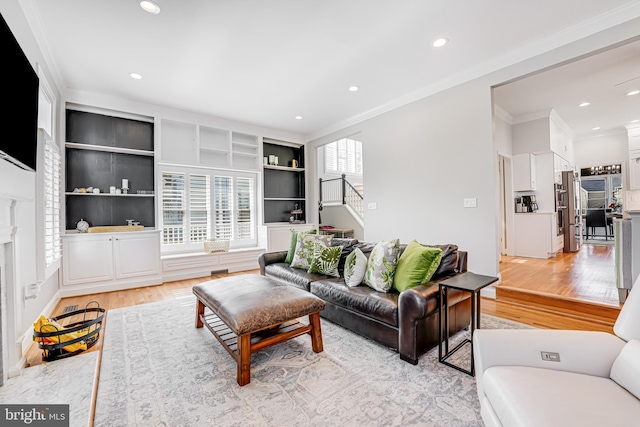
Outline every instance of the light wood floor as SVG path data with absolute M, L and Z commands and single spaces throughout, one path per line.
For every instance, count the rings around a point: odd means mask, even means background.
M 594 265 L 607 266 L 607 258 L 612 255 L 602 248 L 594 246 L 581 254 L 561 254 L 556 259 L 538 260 L 527 258 L 504 257 L 501 266 L 503 284 L 533 290 L 557 290 L 566 295 L 602 295 L 604 286 L 595 278 L 591 281 L 590 276 L 603 276 L 599 269 L 592 269 Z M 156 286 L 67 298 L 62 299 L 57 305 L 50 317 L 62 314 L 66 306 L 77 305 L 82 308 L 92 301 L 97 301 L 101 307 L 107 310 L 124 307 L 179 298 L 190 294 L 193 286 L 204 281 L 226 276 L 226 273 L 208 277 L 170 282 Z M 552 312 L 533 308 L 528 308 L 492 299 L 482 298 L 482 312 L 488 314 L 542 328 L 557 329 L 592 330 L 611 332 L 611 325 L 585 320 L 572 314 L 570 306 L 567 313 Z M 41 363 L 41 352 L 34 343 L 27 353 L 27 362 L 29 366 Z M 101 351 L 102 339 L 90 351 Z M 108 329 L 108 316 L 107 314 L 103 333 Z M 579 283 L 586 274 L 588 280 L 586 284 Z M 259 273 L 255 270 L 235 274 Z M 66 323 L 79 320 L 70 318 Z M 581 256 L 592 253 L 593 257 Z
M 501 286 L 553 295 L 564 298 L 585 301 L 619 307 L 619 302 L 614 267 L 613 245 L 607 245 L 585 244 L 577 253 L 559 253 L 554 257 L 547 259 L 527 258 L 503 256 L 500 265 L 500 269 L 502 281 Z

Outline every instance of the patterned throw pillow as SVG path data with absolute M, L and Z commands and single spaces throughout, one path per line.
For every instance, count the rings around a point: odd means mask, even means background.
M 399 244 L 399 238 L 388 241 L 383 240 L 377 243 L 372 251 L 368 260 L 364 281 L 365 284 L 374 289 L 381 292 L 388 292 L 393 284 L 393 280 L 398 261 L 400 249 Z
M 313 259 L 314 251 L 314 244 L 317 240 L 321 242 L 326 246 L 330 246 L 333 236 L 327 235 L 317 235 L 304 232 L 298 232 L 296 247 L 290 267 L 308 270 Z
M 319 241 L 315 241 L 314 244 L 314 253 L 312 261 L 309 268 L 308 273 L 314 273 L 323 274 L 335 277 L 340 277 L 338 270 L 338 266 L 343 247 L 341 246 L 332 246 L 328 247 Z
M 359 286 L 363 280 L 366 272 L 368 259 L 360 249 L 356 247 L 346 258 L 344 269 L 344 276 L 346 285 L 350 287 Z
M 291 229 L 290 241 L 290 245 L 284 262 L 288 264 L 291 264 L 294 255 L 297 242 L 297 237 L 299 232 L 297 230 Z M 317 231 L 314 229 L 312 229 L 306 232 L 307 233 L 312 234 L 316 234 Z

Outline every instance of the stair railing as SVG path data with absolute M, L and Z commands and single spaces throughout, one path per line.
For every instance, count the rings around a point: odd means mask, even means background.
M 340 178 L 336 178 L 325 180 L 321 178 L 319 180 L 320 187 L 319 198 L 320 204 L 327 203 L 339 203 L 348 206 L 357 217 L 362 221 L 364 217 L 364 198 L 361 192 L 360 192 L 346 179 L 346 175 L 342 174 Z

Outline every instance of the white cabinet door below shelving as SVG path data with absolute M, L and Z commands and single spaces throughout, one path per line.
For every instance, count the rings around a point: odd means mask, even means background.
M 289 249 L 291 238 L 291 231 L 295 230 L 299 232 L 311 230 L 315 228 L 315 224 L 269 224 L 267 227 L 267 252 L 285 251 Z
M 115 272 L 115 278 L 119 279 L 146 275 L 157 274 L 160 272 L 160 267 L 159 238 L 157 234 L 134 235 L 119 235 L 114 237 L 113 247 Z
M 64 257 L 64 283 L 70 285 L 93 282 L 105 281 L 113 279 L 113 264 L 112 237 L 110 236 L 83 236 L 83 239 L 64 239 L 63 249 Z

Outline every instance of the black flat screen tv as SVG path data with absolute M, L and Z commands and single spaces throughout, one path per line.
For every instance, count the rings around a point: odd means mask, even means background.
M 3 92 L 2 113 L 0 117 L 0 123 L 2 123 L 3 135 L 0 139 L 0 157 L 23 169 L 35 171 L 36 167 L 37 145 L 39 80 L 37 75 L 6 22 L 4 18 L 0 13 L 0 50 L 3 60 L 2 72 L 4 84 L 8 85 Z

